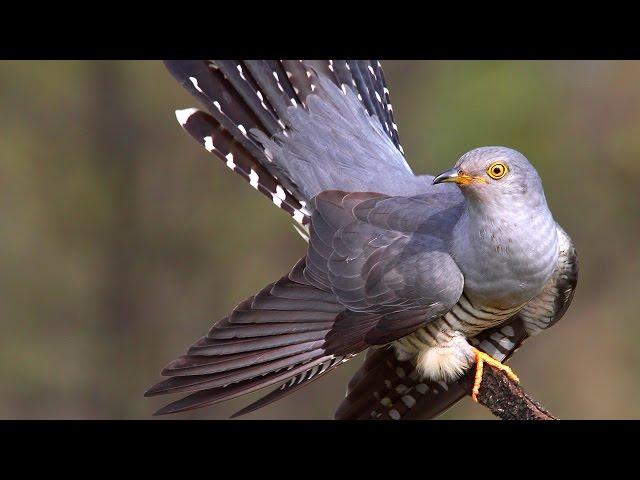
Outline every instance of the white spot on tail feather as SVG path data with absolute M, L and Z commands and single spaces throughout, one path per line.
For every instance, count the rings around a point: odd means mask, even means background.
M 407 391 L 408 389 L 409 388 L 405 386 L 407 385 L 401 384 L 400 384 L 395 387 L 396 392 L 400 393 L 401 394 Z
M 226 163 L 227 167 L 233 170 L 235 169 L 236 165 L 234 162 L 233 158 L 233 154 L 230 152 L 231 153 L 227 154 L 225 158 L 227 159 Z
M 257 189 L 258 189 L 259 181 L 259 177 L 257 173 L 252 169 L 251 169 L 249 177 L 250 183 L 251 186 Z
M 415 398 L 410 395 L 406 395 L 402 397 L 402 401 L 405 405 L 408 408 L 412 408 L 416 403 Z
M 186 108 L 188 109 L 176 110 L 175 112 L 176 118 L 180 125 L 184 126 L 187 122 L 191 115 L 199 111 L 195 108 Z
M 237 68 L 239 72 L 241 78 L 246 81 L 246 78 L 244 77 L 243 70 L 241 65 L 237 65 Z
M 194 77 L 189 77 L 189 79 L 193 85 L 196 90 L 202 93 L 203 93 L 202 89 L 199 87 L 197 79 Z
M 304 215 L 300 210 L 296 209 L 295 208 L 293 217 L 295 221 L 299 222 L 297 223 L 302 223 L 303 219 L 304 219 Z
M 400 413 L 395 409 L 391 409 L 388 413 L 390 418 L 394 420 L 399 420 L 401 417 Z
M 418 392 L 424 395 L 429 389 L 429 388 L 426 384 L 422 383 L 420 383 L 416 385 L 415 388 Z

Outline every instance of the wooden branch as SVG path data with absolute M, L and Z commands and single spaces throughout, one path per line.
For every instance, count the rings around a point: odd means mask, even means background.
M 504 420 L 558 420 L 540 405 L 516 383 L 509 379 L 505 373 L 492 367 L 484 365 L 482 381 L 477 399 L 479 403 L 488 408 L 495 415 Z M 474 375 L 472 371 L 465 381 L 470 396 L 473 386 Z

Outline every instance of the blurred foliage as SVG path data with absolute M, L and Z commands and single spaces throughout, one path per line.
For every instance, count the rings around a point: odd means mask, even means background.
M 0 418 L 145 418 L 167 399 L 144 399 L 141 393 L 159 378 L 159 371 L 236 304 L 282 274 L 303 254 L 305 247 L 285 215 L 235 177 L 180 130 L 171 110 L 195 105 L 158 61 L 0 62 L 0 326 Z M 560 418 L 634 418 L 640 415 L 640 383 L 638 379 L 640 324 L 634 314 L 640 259 L 638 247 L 640 211 L 637 181 L 640 171 L 640 62 L 572 62 L 388 61 L 383 62 L 406 155 L 417 174 L 447 169 L 464 152 L 480 145 L 501 144 L 521 150 L 541 173 L 552 212 L 577 243 L 581 266 L 580 284 L 573 304 L 563 321 L 522 348 L 512 362 L 527 389 Z M 330 418 L 360 360 L 356 359 L 292 396 L 253 414 L 247 418 Z M 174 418 L 225 418 L 256 395 Z M 445 418 L 492 418 L 467 398 L 446 414 Z

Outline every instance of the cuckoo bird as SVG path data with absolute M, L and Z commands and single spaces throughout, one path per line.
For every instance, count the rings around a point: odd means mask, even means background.
M 305 255 L 285 275 L 245 300 L 161 372 L 168 378 L 147 390 L 146 396 L 169 393 L 188 394 L 155 412 L 162 415 L 207 406 L 277 384 L 275 389 L 235 415 L 245 414 L 292 393 L 366 350 L 366 359 L 349 384 L 347 394 L 334 416 L 339 419 L 430 418 L 438 415 L 466 395 L 459 377 L 473 366 L 487 363 L 517 378 L 503 363 L 526 339 L 553 325 L 566 311 L 577 283 L 577 262 L 573 242 L 551 216 L 537 171 L 521 153 L 505 147 L 480 147 L 463 154 L 451 169 L 437 176 L 414 174 L 404 157 L 380 61 L 218 60 L 164 62 L 175 79 L 201 103 L 203 110 L 191 108 L 175 112 L 180 125 L 205 148 L 292 218 L 298 231 L 309 244 Z M 481 375 L 473 388 L 476 395 Z

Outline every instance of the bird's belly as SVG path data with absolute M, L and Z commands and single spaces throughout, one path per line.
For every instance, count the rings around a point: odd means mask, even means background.
M 393 342 L 399 360 L 412 360 L 416 363 L 419 370 L 424 376 L 433 380 L 449 380 L 457 378 L 474 361 L 470 345 L 466 340 L 487 329 L 504 323 L 521 309 L 523 305 L 519 305 L 508 309 L 498 309 L 488 306 L 473 304 L 464 293 L 458 303 L 442 317 L 430 323 L 411 334 Z

